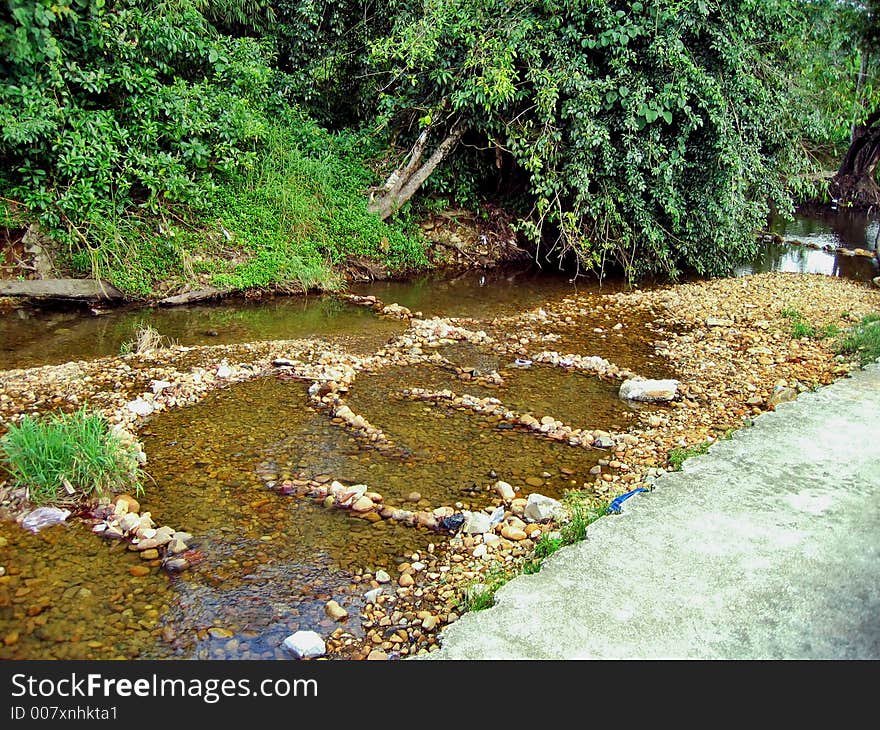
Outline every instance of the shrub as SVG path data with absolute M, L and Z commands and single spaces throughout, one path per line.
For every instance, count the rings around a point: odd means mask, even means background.
M 93 496 L 100 497 L 119 491 L 134 488 L 137 493 L 142 491 L 135 448 L 110 431 L 104 416 L 82 409 L 69 414 L 61 413 L 38 417 L 27 416 L 12 426 L 0 440 L 0 454 L 15 483 L 27 489 L 28 499 L 35 504 L 79 503 Z

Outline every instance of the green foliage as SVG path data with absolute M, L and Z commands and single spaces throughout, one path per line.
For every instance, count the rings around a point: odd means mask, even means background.
M 460 612 L 484 610 L 494 605 L 495 595 L 498 589 L 515 576 L 515 572 L 500 566 L 493 566 L 483 577 L 468 584 L 459 595 L 457 606 Z
M 494 0 L 433 0 L 398 15 L 391 34 L 372 43 L 373 64 L 387 81 L 376 109 L 391 126 L 415 134 L 422 125 L 469 128 L 475 147 L 497 148 L 511 155 L 527 181 L 531 202 L 519 227 L 525 234 L 576 255 L 582 267 L 599 270 L 615 260 L 634 277 L 654 271 L 675 275 L 685 266 L 703 274 L 722 274 L 753 253 L 756 244 L 749 232 L 766 218 L 769 200 L 785 211 L 792 204 L 787 182 L 796 184 L 806 164 L 797 139 L 803 124 L 786 100 L 801 57 L 801 35 L 809 20 L 799 2 L 700 2 L 683 7 L 680 2 L 630 3 L 589 0 L 567 3 Z
M 671 449 L 668 453 L 668 464 L 672 471 L 680 471 L 684 462 L 689 458 L 706 454 L 708 452 L 712 442 L 707 441 L 692 446 L 676 448 Z
M 137 459 L 133 446 L 124 442 L 110 432 L 106 420 L 98 414 L 88 412 L 84 408 L 69 414 L 54 414 L 38 418 L 26 416 L 19 423 L 11 424 L 8 431 L 0 440 L 0 452 L 4 463 L 16 484 L 26 488 L 29 500 L 35 504 L 50 504 L 79 502 L 93 496 L 100 498 L 114 492 L 134 488 L 139 494 L 141 490 Z
M 0 18 L 0 219 L 14 225 L 35 222 L 64 245 L 63 262 L 71 270 L 105 277 L 130 294 L 155 294 L 159 281 L 171 288 L 183 282 L 296 289 L 339 284 L 334 271 L 349 257 L 368 257 L 395 271 L 425 265 L 424 253 L 405 220 L 387 227 L 365 213 L 363 193 L 424 128 L 438 141 L 454 126 L 467 130 L 455 152 L 427 179 L 426 190 L 439 199 L 476 208 L 485 196 L 502 194 L 523 235 L 590 270 L 618 264 L 633 278 L 656 272 L 677 276 L 684 268 L 708 275 L 728 273 L 757 247 L 751 231 L 762 226 L 771 203 L 785 215 L 794 197 L 814 193 L 813 165 L 845 147 L 851 124 L 864 122 L 879 102 L 876 1 L 714 0 L 619 3 L 614 0 L 393 0 L 382 4 L 321 0 L 10 0 Z M 323 132 L 306 114 L 336 133 Z
M 219 35 L 208 19 L 238 29 L 272 8 L 260 0 L 214 3 L 186 0 L 156 4 L 129 0 L 68 2 L 14 3 L 10 17 L 0 17 L 0 44 L 8 60 L 0 90 L 0 193 L 4 218 L 38 222 L 49 235 L 65 244 L 62 260 L 73 270 L 106 278 L 127 293 L 149 296 L 161 280 L 172 286 L 204 273 L 217 283 L 234 287 L 331 288 L 338 282 L 331 270 L 349 255 L 370 256 L 395 269 L 426 264 L 420 243 L 399 224 L 392 227 L 367 214 L 363 191 L 372 178 L 363 161 L 365 147 L 352 135 L 335 138 L 295 113 L 286 100 L 291 81 L 273 68 L 272 45 L 263 40 Z
M 236 288 L 278 286 L 295 281 L 303 290 L 315 287 L 335 288 L 339 283 L 331 271 L 351 257 L 364 257 L 384 263 L 388 269 L 396 272 L 428 266 L 423 246 L 415 233 L 407 233 L 400 223 L 389 225 L 367 211 L 367 201 L 364 192 L 372 176 L 363 163 L 363 141 L 353 134 L 332 135 L 306 119 L 292 116 L 286 123 L 273 125 L 266 138 L 264 150 L 252 169 L 231 177 L 215 194 L 202 214 L 204 218 L 217 221 L 249 259 L 226 273 L 216 274 L 215 283 Z
M 818 328 L 808 322 L 798 310 L 791 308 L 783 308 L 780 313 L 783 317 L 789 320 L 791 325 L 790 332 L 792 338 L 797 339 L 822 339 L 836 337 L 840 332 L 839 327 L 833 323 L 820 328 Z
M 858 324 L 847 332 L 836 345 L 836 353 L 848 355 L 855 355 L 862 366 L 875 362 L 880 356 L 880 314 L 867 314 Z
M 530 556 L 523 564 L 523 573 L 530 574 L 539 572 L 541 565 L 545 559 L 566 545 L 572 545 L 585 539 L 588 526 L 606 514 L 608 506 L 607 502 L 594 503 L 588 502 L 582 493 L 572 492 L 567 495 L 570 514 L 568 521 L 563 524 L 559 531 L 559 537 L 544 534 L 535 546 Z

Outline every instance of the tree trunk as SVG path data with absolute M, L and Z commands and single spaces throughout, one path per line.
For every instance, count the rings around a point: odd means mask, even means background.
M 465 131 L 460 125 L 454 125 L 448 135 L 435 149 L 429 158 L 422 164 L 422 159 L 432 127 L 426 128 L 415 142 L 405 165 L 391 173 L 383 187 L 372 191 L 368 208 L 370 212 L 377 213 L 383 220 L 388 218 L 410 199 L 439 164 L 454 148 Z
M 859 207 L 880 207 L 880 188 L 876 180 L 877 167 L 880 162 L 880 108 L 871 114 L 864 123 L 854 129 L 851 144 L 831 184 L 831 193 L 839 204 L 848 204 Z

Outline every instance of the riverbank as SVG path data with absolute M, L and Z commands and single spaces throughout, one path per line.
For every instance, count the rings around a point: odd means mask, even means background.
M 137 435 L 163 412 L 194 404 L 218 389 L 267 376 L 298 379 L 309 386 L 309 401 L 331 424 L 371 447 L 393 453 L 397 438 L 369 411 L 358 411 L 358 392 L 380 374 L 397 368 L 414 378 L 400 397 L 417 399 L 432 412 L 448 411 L 584 454 L 583 470 L 556 476 L 552 463 L 536 468 L 512 495 L 490 477 L 472 497 L 462 498 L 451 485 L 447 499 L 397 497 L 381 484 L 367 484 L 371 505 L 361 502 L 361 519 L 393 522 L 418 532 L 420 545 L 384 571 L 355 571 L 346 611 L 361 616 L 359 631 L 348 631 L 346 618 L 325 632 L 331 657 L 405 656 L 433 649 L 439 629 L 459 619 L 464 591 L 475 584 L 496 582 L 516 573 L 544 534 L 552 533 L 559 524 L 533 521 L 524 513 L 529 492 L 540 494 L 563 475 L 575 498 L 593 506 L 652 481 L 670 467 L 668 452 L 717 440 L 775 406 L 845 375 L 857 365 L 834 355 L 834 328 L 845 330 L 867 313 L 880 311 L 880 291 L 855 282 L 821 276 L 766 274 L 621 293 L 560 296 L 521 313 L 482 319 L 418 317 L 403 307 L 366 305 L 405 324 L 403 332 L 355 352 L 333 340 L 279 340 L 230 345 L 164 348 L 151 353 L 0 372 L 0 425 L 27 414 L 88 405 Z M 571 420 L 555 412 L 505 403 L 505 383 L 515 378 L 514 359 L 565 373 L 577 372 L 615 387 L 627 376 L 674 377 L 680 381 L 676 398 L 668 405 L 627 413 L 627 426 L 612 430 Z M 334 474 L 262 478 L 274 509 L 284 509 L 284 499 L 308 499 L 329 509 L 352 509 L 356 500 L 341 500 L 329 490 Z M 462 367 L 449 352 L 453 345 L 498 358 L 499 368 Z M 485 515 L 473 520 L 488 523 L 499 508 L 498 523 L 468 532 L 443 528 L 443 518 L 465 513 Z M 448 392 L 422 387 L 415 374 L 422 368 L 441 368 L 454 377 Z M 7 486 L 2 501 L 7 517 L 19 515 L 28 508 Z M 793 311 L 815 336 L 792 337 Z M 11 570 L 0 582 L 9 591 L 15 584 Z M 198 538 L 198 525 L 174 524 Z M 490 389 L 467 398 L 477 384 Z M 535 370 L 533 378 L 547 378 L 549 371 Z M 362 593 L 379 590 L 368 602 Z

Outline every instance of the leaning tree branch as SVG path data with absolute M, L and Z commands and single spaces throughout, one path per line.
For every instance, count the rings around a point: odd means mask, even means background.
M 455 147 L 465 131 L 461 123 L 455 123 L 443 141 L 439 143 L 427 160 L 422 162 L 425 150 L 432 127 L 427 127 L 416 140 L 404 166 L 391 173 L 382 187 L 372 193 L 368 208 L 370 212 L 377 213 L 383 220 L 389 217 L 409 200 L 440 163 Z

